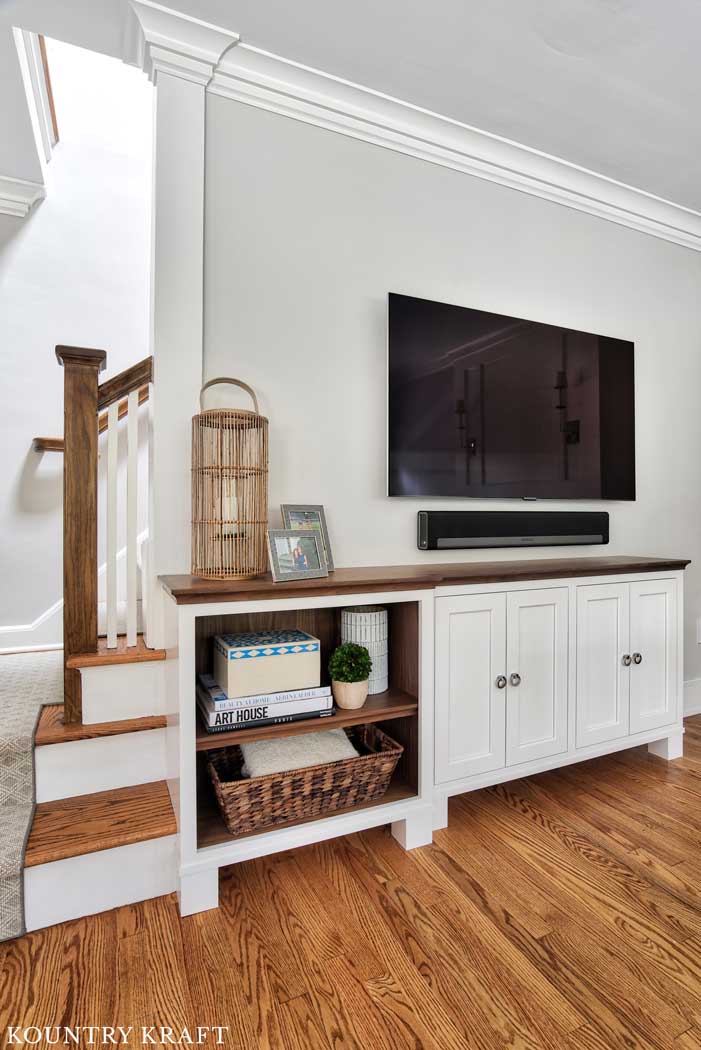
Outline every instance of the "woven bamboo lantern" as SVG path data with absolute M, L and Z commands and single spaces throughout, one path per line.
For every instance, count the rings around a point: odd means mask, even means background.
M 266 539 L 267 518 L 268 446 L 268 420 L 260 415 L 257 398 L 250 386 L 238 380 L 220 377 L 209 381 L 202 388 L 200 396 L 200 414 L 194 416 L 192 422 L 192 575 L 214 579 L 245 579 L 264 573 L 268 567 Z M 203 410 L 203 394 L 211 386 L 225 383 L 235 385 L 250 393 L 255 411 L 237 409 Z

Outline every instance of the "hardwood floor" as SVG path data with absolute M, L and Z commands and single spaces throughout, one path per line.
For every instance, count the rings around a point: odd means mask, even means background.
M 199 1025 L 228 1025 L 222 1046 L 247 1050 L 274 1048 L 392 1050 L 396 1048 L 572 1050 L 690 1050 L 701 1046 L 701 716 L 687 721 L 685 758 L 669 765 L 639 749 L 452 799 L 449 829 L 436 833 L 434 845 L 405 854 L 384 828 L 242 865 L 222 873 L 220 910 L 180 920 L 172 896 L 58 926 L 0 946 L 0 1029 L 8 1025 L 132 1025 L 138 1034 L 142 1025 L 194 1030 Z

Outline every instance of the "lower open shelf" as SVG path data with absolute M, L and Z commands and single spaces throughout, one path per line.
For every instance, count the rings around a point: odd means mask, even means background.
M 314 823 L 318 820 L 329 819 L 339 815 L 371 808 L 417 797 L 416 790 L 396 772 L 385 794 L 381 799 L 363 804 L 347 807 L 316 817 L 291 821 L 234 836 L 228 832 L 220 812 L 211 786 L 201 782 L 198 800 L 198 817 L 197 828 L 198 850 L 227 842 L 236 842 L 243 839 L 287 828 Z

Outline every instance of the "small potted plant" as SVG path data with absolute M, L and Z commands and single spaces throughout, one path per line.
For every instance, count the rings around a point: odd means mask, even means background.
M 334 699 L 338 707 L 344 709 L 357 709 L 362 707 L 368 695 L 369 679 L 372 663 L 368 650 L 363 646 L 350 642 L 346 642 L 337 647 L 331 657 L 329 664 L 329 672 L 331 676 Z

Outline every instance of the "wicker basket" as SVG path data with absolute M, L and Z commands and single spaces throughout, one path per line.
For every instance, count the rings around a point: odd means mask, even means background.
M 386 792 L 403 748 L 373 724 L 345 731 L 361 754 L 350 759 L 252 778 L 241 778 L 242 754 L 239 746 L 208 752 L 208 770 L 226 827 L 233 836 L 279 824 L 316 817 L 380 799 Z

